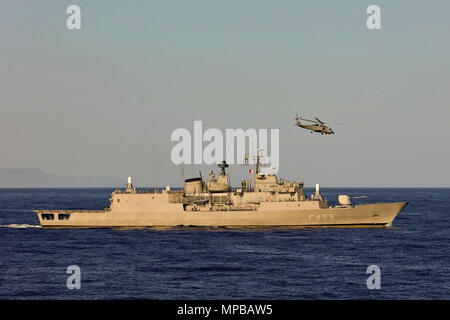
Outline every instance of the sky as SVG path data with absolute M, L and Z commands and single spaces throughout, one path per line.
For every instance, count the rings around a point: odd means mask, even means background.
M 280 130 L 280 163 L 278 176 L 288 178 L 303 177 L 306 187 L 319 183 L 324 187 L 393 186 L 411 187 L 422 186 L 450 187 L 450 179 L 450 41 L 450 2 L 446 1 L 233 1 L 34 1 L 6 0 L 0 3 L 0 168 L 39 168 L 56 174 L 82 176 L 93 175 L 125 178 L 132 175 L 136 186 L 181 185 L 180 168 L 172 163 L 170 155 L 175 143 L 170 140 L 171 133 L 179 127 L 193 131 L 194 120 L 202 120 L 204 129 L 275 128 Z M 313 134 L 294 126 L 296 113 L 307 118 L 317 117 L 326 122 L 344 122 L 346 126 L 330 125 L 337 134 L 328 136 Z M 81 30 L 68 30 L 66 9 L 71 3 L 81 7 Z M 375 4 L 381 8 L 381 30 L 367 30 L 367 6 Z M 237 165 L 230 168 L 233 185 L 239 185 L 240 178 L 248 178 L 248 167 Z M 202 171 L 204 176 L 214 167 L 203 165 L 184 165 L 186 179 Z

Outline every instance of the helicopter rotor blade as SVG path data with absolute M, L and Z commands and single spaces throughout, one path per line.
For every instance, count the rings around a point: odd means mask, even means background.
M 320 120 L 321 119 L 315 118 L 319 123 L 324 124 L 326 124 Z
M 301 120 L 310 122 L 315 123 L 319 123 L 316 121 L 303 118 L 300 118 Z

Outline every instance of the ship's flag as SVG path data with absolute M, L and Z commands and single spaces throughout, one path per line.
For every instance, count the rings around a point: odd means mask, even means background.
M 253 169 L 249 169 L 249 173 L 253 173 L 255 171 Z

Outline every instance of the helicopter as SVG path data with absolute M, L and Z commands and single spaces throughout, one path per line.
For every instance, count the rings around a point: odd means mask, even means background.
M 334 131 L 329 127 L 324 122 L 317 118 L 315 118 L 315 121 L 302 118 L 297 115 L 296 115 L 295 121 L 296 119 L 296 126 L 309 130 L 311 130 L 311 133 L 315 132 L 323 134 L 334 134 Z M 303 124 L 299 121 L 302 120 L 308 122 L 315 123 L 313 124 Z

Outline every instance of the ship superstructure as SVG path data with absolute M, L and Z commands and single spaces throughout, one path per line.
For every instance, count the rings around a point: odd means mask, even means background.
M 390 226 L 397 215 L 408 204 L 406 202 L 364 204 L 353 205 L 348 195 L 339 195 L 339 206 L 330 206 L 325 198 L 321 195 L 319 185 L 316 185 L 316 191 L 308 198 L 305 194 L 303 180 L 290 181 L 277 178 L 275 174 L 260 172 L 260 160 L 258 155 L 252 185 L 251 180 L 242 180 L 240 188 L 232 188 L 226 170 L 228 166 L 225 161 L 219 164 L 220 171 L 218 177 L 212 170 L 206 181 L 201 177 L 186 179 L 182 190 L 171 190 L 170 186 L 160 191 L 141 191 L 136 189 L 129 178 L 125 189 L 112 192 L 109 206 L 102 210 L 34 210 L 43 227 L 166 227 L 181 226 L 351 226 Z

